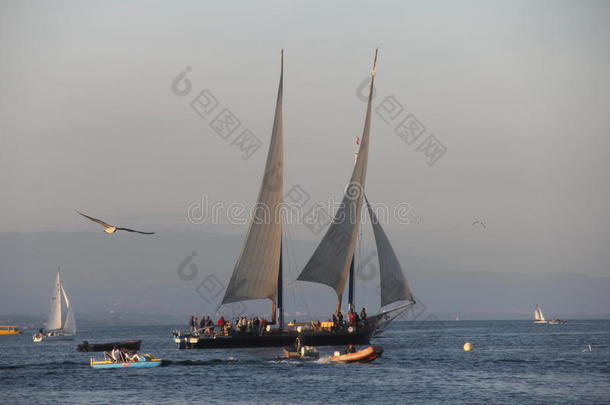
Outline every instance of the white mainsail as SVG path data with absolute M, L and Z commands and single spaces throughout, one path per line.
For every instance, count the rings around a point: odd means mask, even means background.
M 385 306 L 398 301 L 410 301 L 415 302 L 408 282 L 404 275 L 402 268 L 394 250 L 388 238 L 376 216 L 368 200 L 365 195 L 365 199 L 374 233 L 377 250 L 380 269 L 380 285 L 381 307 Z
M 342 297 L 355 251 L 361 217 L 368 160 L 369 142 L 372 103 L 377 56 L 376 49 L 372 73 L 364 127 L 359 149 L 351 178 L 343 197 L 342 202 L 338 209 L 332 222 L 317 248 L 297 279 L 303 281 L 315 282 L 329 286 L 334 289 L 340 302 Z
M 62 298 L 61 294 L 62 288 L 60 279 L 60 275 L 59 271 L 58 271 L 53 289 L 52 291 L 46 325 L 46 329 L 51 330 L 58 330 L 62 328 Z
M 283 124 L 282 111 L 283 89 L 283 49 L 282 51 L 281 71 L 276 104 L 274 121 L 263 179 L 257 201 L 256 208 L 246 236 L 244 244 L 223 299 L 222 304 L 254 299 L 262 299 L 267 298 L 275 302 L 276 298 L 281 252 L 282 227 L 281 206 L 283 199 Z
M 546 322 L 542 311 L 540 307 L 538 306 L 536 306 L 534 313 L 535 321 L 538 322 Z
M 76 325 L 72 306 L 65 290 L 61 282 L 59 269 L 58 271 L 53 289 L 50 302 L 48 318 L 45 325 L 47 330 L 52 331 L 60 331 L 65 333 L 63 334 L 76 334 Z M 66 308 L 64 313 L 64 302 Z

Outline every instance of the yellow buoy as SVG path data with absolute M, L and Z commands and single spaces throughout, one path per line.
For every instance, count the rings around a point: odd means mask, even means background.
M 464 342 L 463 349 L 465 351 L 472 351 L 474 349 L 474 345 L 472 343 L 468 342 L 466 342 L 465 344 Z

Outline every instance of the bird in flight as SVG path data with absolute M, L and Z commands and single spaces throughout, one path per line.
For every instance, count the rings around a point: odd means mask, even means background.
M 477 224 L 479 224 L 484 228 L 482 229 L 486 229 L 486 227 L 485 223 L 481 220 L 477 220 L 472 223 L 473 226 Z
M 75 210 L 77 213 L 86 218 L 101 225 L 105 228 L 104 231 L 105 232 L 109 234 L 112 234 L 120 230 L 129 232 L 133 232 L 143 234 L 150 235 L 155 233 L 153 232 L 145 232 L 131 229 L 127 228 L 118 227 L 108 224 L 103 221 L 84 214 L 80 212 L 77 210 Z

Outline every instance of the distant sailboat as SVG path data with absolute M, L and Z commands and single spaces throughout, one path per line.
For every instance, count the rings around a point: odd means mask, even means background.
M 61 282 L 59 269 L 58 271 L 51 297 L 48 316 L 45 330 L 42 329 L 32 337 L 34 342 L 41 342 L 48 339 L 53 340 L 71 340 L 76 333 L 76 324 L 71 303 L 67 294 Z
M 540 307 L 541 306 L 536 305 L 536 307 L 534 311 L 534 323 L 543 324 L 545 324 L 549 322 L 545 320 L 542 310 Z
M 546 320 L 543 314 L 542 310 L 539 305 L 536 305 L 536 307 L 534 313 L 534 323 L 542 324 L 557 325 L 561 325 L 566 323 L 567 322 L 558 318 L 557 318 L 553 320 Z

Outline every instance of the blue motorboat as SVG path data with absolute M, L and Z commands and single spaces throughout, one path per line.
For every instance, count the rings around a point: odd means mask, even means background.
M 162 359 L 155 358 L 149 354 L 142 354 L 137 356 L 137 360 L 132 361 L 120 362 L 115 361 L 107 359 L 103 360 L 97 360 L 91 359 L 90 364 L 92 368 L 101 369 L 121 368 L 144 367 L 159 367 L 162 363 Z

